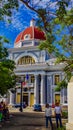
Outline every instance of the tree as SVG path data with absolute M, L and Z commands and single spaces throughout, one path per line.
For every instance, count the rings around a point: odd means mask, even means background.
M 17 10 L 18 8 L 18 0 L 0 0 L 0 20 L 5 21 L 3 20 L 8 20 L 6 21 L 10 22 L 10 19 L 13 13 L 13 10 Z
M 15 64 L 14 61 L 7 59 L 8 55 L 8 53 L 7 49 L 4 45 L 4 44 L 8 44 L 9 42 L 10 41 L 3 36 L 0 36 L 0 94 L 4 95 L 5 94 L 7 93 L 8 89 L 13 88 L 15 84 L 16 80 L 16 77 L 14 73 Z M 10 18 L 11 18 L 13 11 L 14 10 L 16 9 L 17 11 L 18 5 L 18 0 L 6 0 L 6 1 L 4 0 L 0 0 L 0 20 L 2 21 L 7 20 L 7 22 L 11 22 Z
M 15 65 L 14 61 L 7 59 L 8 54 L 7 50 L 3 45 L 3 43 L 8 43 L 9 41 L 5 38 L 0 36 L 0 94 L 4 95 L 8 90 L 9 89 L 13 87 L 14 87 L 15 83 L 15 77 L 16 77 L 13 71 L 15 67 Z
M 40 49 L 44 49 L 48 51 L 50 53 L 54 53 L 54 54 L 57 58 L 56 64 L 57 63 L 61 63 L 61 62 L 65 64 L 65 66 L 63 70 L 65 73 L 65 79 L 61 82 L 58 84 L 59 88 L 63 87 L 64 86 L 66 87 L 68 82 L 70 79 L 72 75 L 73 69 L 73 7 L 71 7 L 71 0 L 57 0 L 53 1 L 55 2 L 55 8 L 54 10 L 49 8 L 50 6 L 50 2 L 52 2 L 52 0 L 51 0 L 44 5 L 44 8 L 36 5 L 39 5 L 41 1 L 42 3 L 42 0 L 38 0 L 36 4 L 35 5 L 35 1 L 33 5 L 33 0 L 31 4 L 31 0 L 19 0 L 22 2 L 29 8 L 37 13 L 39 18 L 38 21 L 39 26 L 45 31 L 46 37 L 46 41 L 40 43 L 39 47 Z M 69 8 L 70 6 L 70 10 Z M 66 82 L 65 80 L 66 78 Z

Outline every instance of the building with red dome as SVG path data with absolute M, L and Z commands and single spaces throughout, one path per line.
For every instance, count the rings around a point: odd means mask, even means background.
M 38 104 L 45 105 L 46 103 L 50 103 L 48 104 L 52 105 L 52 103 L 60 102 L 62 104 L 67 104 L 67 90 L 65 89 L 63 89 L 59 92 L 55 92 L 55 87 L 56 87 L 58 82 L 62 80 L 64 77 L 64 73 L 62 72 L 63 64 L 55 65 L 55 58 L 54 56 L 49 54 L 46 50 L 39 50 L 38 46 L 40 42 L 41 41 L 46 40 L 45 32 L 44 32 L 37 27 L 35 25 L 35 21 L 33 18 L 30 22 L 30 26 L 19 33 L 15 40 L 14 44 L 14 48 L 9 49 L 9 57 L 10 59 L 15 61 L 16 65 L 16 67 L 14 71 L 17 76 L 17 81 L 15 89 L 16 90 L 15 93 L 11 92 L 10 95 L 10 104 L 14 103 L 19 104 L 21 101 L 21 79 L 23 79 L 22 90 L 22 101 L 25 102 L 26 102 L 27 106 L 31 106 L 34 104 Z

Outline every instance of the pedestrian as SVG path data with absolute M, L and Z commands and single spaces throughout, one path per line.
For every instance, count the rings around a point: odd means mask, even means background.
M 9 119 L 9 112 L 7 104 L 4 103 L 3 108 L 3 117 L 4 121 L 10 120 Z
M 55 108 L 55 113 L 56 123 L 57 129 L 59 127 L 59 123 L 60 123 L 60 127 L 62 127 L 62 122 L 61 117 L 62 113 L 62 109 L 58 102 L 57 101 Z
M 51 127 L 52 130 L 53 130 L 53 126 L 51 117 L 52 115 L 52 110 L 50 106 L 48 105 L 50 104 L 46 104 L 45 108 L 45 112 L 46 124 L 46 128 L 48 128 L 48 120 L 49 120 Z
M 3 114 L 3 105 L 2 107 L 3 102 L 0 102 L 0 127 L 2 127 L 1 122 L 2 122 Z

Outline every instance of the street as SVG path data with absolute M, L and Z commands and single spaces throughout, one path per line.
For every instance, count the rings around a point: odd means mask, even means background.
M 26 112 L 18 112 L 10 113 L 10 121 L 8 122 L 3 123 L 2 128 L 0 128 L 0 130 L 47 130 L 47 129 L 51 130 L 50 125 L 49 124 L 48 128 L 45 128 L 45 121 L 44 112 L 32 112 L 34 111 L 30 112 L 24 111 Z M 53 120 L 52 118 L 53 122 L 54 130 L 56 130 L 55 121 L 54 117 Z M 63 120 L 63 124 L 65 124 L 67 121 L 68 120 Z

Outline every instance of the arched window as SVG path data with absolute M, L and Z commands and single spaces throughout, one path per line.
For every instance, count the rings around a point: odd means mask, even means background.
M 18 60 L 18 65 L 27 64 L 34 64 L 35 62 L 34 58 L 33 58 L 30 56 L 25 56 L 21 58 Z
M 24 40 L 26 40 L 30 39 L 30 34 L 26 34 L 24 37 Z

